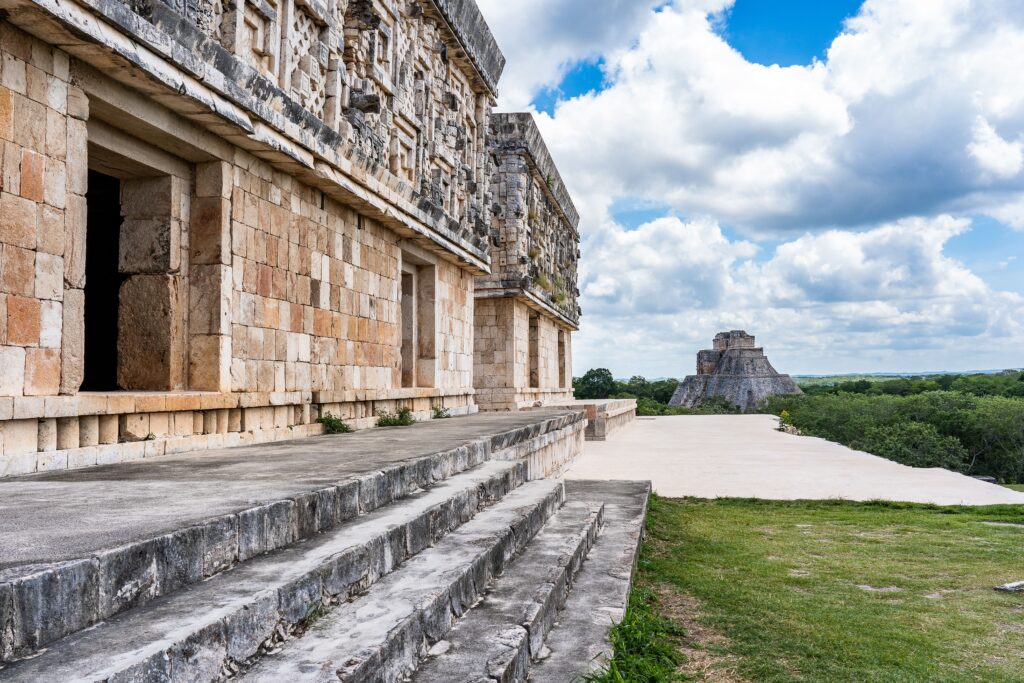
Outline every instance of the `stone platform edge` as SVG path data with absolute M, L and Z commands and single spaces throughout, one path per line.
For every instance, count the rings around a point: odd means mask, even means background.
M 584 410 L 587 418 L 586 441 L 603 441 L 613 434 L 629 426 L 636 419 L 637 399 L 578 399 L 573 401 L 552 403 L 544 406 L 544 409 Z

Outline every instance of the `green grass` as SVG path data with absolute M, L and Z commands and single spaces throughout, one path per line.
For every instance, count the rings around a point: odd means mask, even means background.
M 1024 484 L 1005 484 L 1006 487 L 1016 491 L 1020 491 L 1024 492 Z
M 782 681 L 883 682 L 1024 681 L 1024 596 L 993 591 L 995 585 L 1024 578 L 1024 527 L 983 524 L 990 521 L 1024 525 L 1024 505 L 980 508 L 943 508 L 907 504 L 673 499 L 654 498 L 638 576 L 638 590 L 652 589 L 660 596 L 678 596 L 671 610 L 654 603 L 667 617 L 715 637 L 686 646 L 742 679 L 760 682 Z M 683 665 L 684 672 L 701 680 L 706 673 Z M 637 677 L 631 681 L 661 681 L 669 678 Z M 677 605 L 698 605 L 681 611 Z
M 611 638 L 615 651 L 615 656 L 606 669 L 585 677 L 584 680 L 593 683 L 631 683 L 636 681 L 665 682 L 680 680 L 679 667 L 684 658 L 675 645 L 675 641 L 684 634 L 682 629 L 656 611 L 657 598 L 652 591 L 638 587 L 631 595 L 628 608 L 622 622 L 611 631 Z

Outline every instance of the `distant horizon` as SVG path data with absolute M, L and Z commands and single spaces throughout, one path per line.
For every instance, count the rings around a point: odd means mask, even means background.
M 1003 368 L 980 370 L 940 370 L 917 372 L 900 372 L 896 371 L 824 373 L 781 373 L 788 374 L 794 378 L 815 378 L 838 377 L 870 376 L 877 377 L 913 377 L 939 375 L 977 375 L 998 374 L 1002 372 L 1024 372 L 1024 367 L 1009 367 Z M 687 375 L 676 376 L 672 375 L 650 376 L 639 374 L 620 376 L 613 374 L 615 381 L 627 381 L 634 376 L 640 376 L 649 381 L 677 380 Z M 589 370 L 598 369 L 602 366 L 593 367 L 580 373 L 574 373 L 574 377 L 579 377 Z

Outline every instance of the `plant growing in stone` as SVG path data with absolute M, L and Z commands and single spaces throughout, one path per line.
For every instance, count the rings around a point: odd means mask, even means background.
M 551 292 L 552 288 L 552 284 L 549 278 L 545 274 L 541 273 L 536 276 L 534 280 L 535 284 L 545 291 Z
M 377 418 L 376 426 L 381 427 L 408 426 L 414 424 L 416 420 L 411 409 L 407 407 L 402 407 L 393 413 L 382 411 L 376 412 Z
M 441 405 L 436 405 L 432 407 L 433 419 L 446 419 L 451 417 L 450 409 Z
M 345 422 L 341 418 L 334 416 L 330 412 L 317 418 L 317 422 L 323 425 L 326 434 L 335 434 L 350 433 L 354 431 L 352 427 Z

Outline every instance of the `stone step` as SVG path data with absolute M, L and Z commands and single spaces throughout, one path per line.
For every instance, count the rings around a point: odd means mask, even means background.
M 9 664 L 0 671 L 0 679 L 6 682 L 53 681 L 213 681 L 238 669 L 258 654 L 306 627 L 311 618 L 367 589 L 410 558 L 473 519 L 479 511 L 490 507 L 487 519 L 499 519 L 502 524 L 522 524 L 519 517 L 531 517 L 523 505 L 536 507 L 536 496 L 556 490 L 561 501 L 562 483 L 538 482 L 520 494 L 527 468 L 522 462 L 489 461 L 346 523 L 341 527 L 245 562 L 208 580 L 191 585 L 61 640 L 38 656 Z
M 47 473 L 0 481 L 0 663 L 29 656 L 51 642 L 151 600 L 212 577 L 242 562 L 322 533 L 490 459 L 515 461 L 522 449 L 535 450 L 583 426 L 581 413 L 550 413 L 534 416 L 485 416 L 436 421 L 396 430 L 374 430 L 338 437 L 325 437 L 162 458 L 151 462 L 117 464 L 83 470 Z
M 364 683 L 395 683 L 408 677 L 426 655 L 430 644 L 439 642 L 448 633 L 454 620 L 469 610 L 503 569 L 525 548 L 564 501 L 564 486 L 560 480 L 538 480 L 524 485 L 373 586 L 366 594 L 337 608 L 309 626 L 302 636 L 286 644 L 279 653 L 264 657 L 242 677 L 248 683 L 261 682 L 337 680 Z
M 539 657 L 546 637 L 566 599 L 586 556 L 598 536 L 603 518 L 603 505 L 569 500 L 525 551 L 497 581 L 494 588 L 465 616 L 459 620 L 445 639 L 434 648 L 437 654 L 424 662 L 412 678 L 414 683 L 475 683 L 481 681 L 522 681 L 526 679 L 531 660 Z
M 651 482 L 642 481 L 593 481 L 571 480 L 566 482 L 567 496 L 576 501 L 602 501 L 604 505 L 604 525 L 601 533 L 583 565 L 568 600 L 546 642 L 546 657 L 534 663 L 528 679 L 533 683 L 563 683 L 581 679 L 583 675 L 606 663 L 613 652 L 608 635 L 612 624 L 620 622 L 625 614 L 644 527 Z

